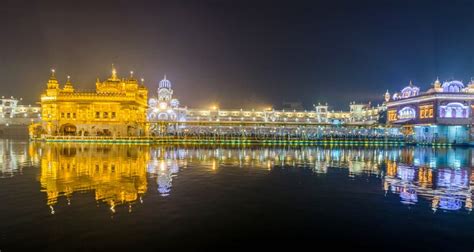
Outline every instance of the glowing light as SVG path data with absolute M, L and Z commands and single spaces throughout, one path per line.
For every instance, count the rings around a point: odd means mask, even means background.
M 401 119 L 411 119 L 416 118 L 416 112 L 414 108 L 410 107 L 403 107 L 398 113 L 398 118 Z

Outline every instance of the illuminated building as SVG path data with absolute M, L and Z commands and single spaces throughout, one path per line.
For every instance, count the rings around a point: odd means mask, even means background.
M 123 204 L 130 205 L 140 199 L 147 189 L 146 167 L 149 159 L 148 146 L 103 145 L 84 145 L 40 144 L 41 154 L 41 166 L 40 181 L 42 190 L 47 196 L 47 205 L 51 207 L 52 214 L 55 206 L 60 198 L 66 198 L 69 204 L 73 204 L 73 198 L 75 193 L 94 192 L 96 201 L 108 204 L 113 212 L 115 211 L 115 206 Z
M 473 119 L 474 99 L 474 82 L 471 81 L 466 87 L 461 81 L 445 81 L 442 85 L 438 78 L 433 84 L 432 88 L 425 92 L 421 92 L 419 87 L 415 86 L 412 82 L 400 92 L 393 95 L 391 100 L 387 99 L 387 119 L 389 125 L 400 127 L 404 133 L 418 143 L 435 143 L 468 144 L 471 142 L 471 124 Z
M 264 136 L 268 138 L 274 136 L 294 136 L 295 138 L 320 136 L 333 134 L 348 135 L 379 135 L 383 134 L 380 129 L 372 129 L 371 126 L 378 125 L 380 113 L 385 112 L 385 105 L 374 107 L 369 104 L 362 104 L 350 103 L 350 111 L 339 111 L 329 110 L 327 105 L 318 104 L 314 106 L 312 110 L 279 110 L 269 107 L 254 109 L 224 109 L 214 106 L 207 108 L 194 108 L 180 107 L 179 101 L 173 97 L 174 93 L 169 80 L 165 78 L 159 84 L 157 95 L 149 100 L 149 108 L 147 112 L 147 117 L 150 124 L 150 135 L 155 136 L 164 134 L 183 136 L 190 135 L 195 136 L 200 135 L 204 136 L 209 135 L 236 136 Z M 358 128 L 368 126 L 362 130 Z M 349 128 L 338 127 L 342 125 Z
M 320 125 L 331 124 L 362 125 L 372 125 L 378 122 L 379 111 L 382 111 L 382 107 L 369 107 L 371 105 L 350 103 L 350 111 L 339 111 L 329 110 L 327 105 L 314 105 L 314 110 L 304 110 L 300 111 L 294 110 L 276 110 L 272 108 L 256 109 L 222 109 L 218 108 L 202 109 L 187 109 L 186 119 L 193 121 L 213 121 L 217 120 L 224 123 L 237 123 L 242 122 L 255 123 L 266 123 L 270 124 L 274 123 L 281 124 L 316 124 Z
M 130 77 L 126 79 L 118 77 L 115 68 L 112 68 L 112 74 L 109 78 L 101 82 L 98 78 L 96 84 L 96 90 L 89 92 L 76 90 L 69 76 L 63 88 L 61 88 L 53 70 L 50 78 L 47 83 L 47 88 L 41 96 L 42 122 L 38 125 L 33 126 L 30 134 L 37 136 L 41 135 L 52 136 L 108 136 L 112 137 L 143 136 L 147 134 L 146 112 L 147 106 L 147 90 L 143 83 L 139 84 L 131 72 Z
M 151 124 L 150 130 L 152 135 L 158 134 L 163 130 L 160 124 L 155 122 L 171 122 L 175 121 L 177 122 L 186 121 L 186 108 L 180 107 L 179 99 L 173 98 L 173 91 L 171 83 L 172 82 L 165 77 L 159 82 L 159 86 L 157 90 L 157 96 L 150 98 L 148 104 L 149 106 L 147 112 L 147 119 Z M 168 125 L 171 127 L 174 125 Z
M 373 107 L 369 104 L 358 104 L 354 102 L 350 104 L 350 110 L 337 112 L 328 109 L 328 105 L 314 105 L 314 110 L 277 110 L 273 108 L 247 109 L 221 109 L 216 106 L 206 109 L 195 109 L 180 106 L 179 100 L 175 98 L 171 83 L 165 76 L 159 83 L 156 95 L 152 97 L 147 101 L 148 95 L 147 89 L 134 78 L 133 71 L 128 79 L 119 78 L 114 67 L 111 77 L 102 82 L 97 79 L 95 92 L 76 91 L 69 75 L 65 84 L 61 88 L 53 70 L 46 89 L 41 97 L 41 122 L 30 126 L 30 136 L 36 138 L 57 139 L 61 141 L 67 139 L 83 139 L 89 137 L 96 139 L 121 139 L 129 137 L 146 136 L 183 135 L 205 135 L 216 134 L 239 137 L 246 136 L 264 136 L 268 138 L 272 136 L 302 138 L 315 138 L 328 135 L 379 136 L 385 135 L 382 128 L 373 128 L 378 124 L 380 113 L 386 110 L 384 105 Z
M 38 122 L 41 118 L 41 110 L 39 106 L 24 105 L 20 104 L 23 99 L 17 99 L 13 97 L 8 98 L 2 97 L 0 100 L 0 125 L 28 125 L 32 123 Z

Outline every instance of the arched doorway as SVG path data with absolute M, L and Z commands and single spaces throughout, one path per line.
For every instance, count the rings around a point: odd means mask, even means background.
M 129 125 L 127 128 L 127 135 L 130 136 L 135 136 L 136 134 L 135 135 L 136 129 L 137 128 Z
M 65 124 L 60 127 L 60 134 L 63 135 L 67 136 L 76 135 L 76 131 L 77 129 L 75 125 L 71 124 L 67 123 L 69 124 Z

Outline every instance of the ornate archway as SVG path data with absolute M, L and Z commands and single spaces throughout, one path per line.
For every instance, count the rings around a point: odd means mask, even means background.
M 77 129 L 75 125 L 67 123 L 61 126 L 59 131 L 61 135 L 69 136 L 73 135 L 77 135 L 76 134 Z

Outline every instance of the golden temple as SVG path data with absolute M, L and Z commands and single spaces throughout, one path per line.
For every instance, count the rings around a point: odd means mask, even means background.
M 133 71 L 127 79 L 118 77 L 116 69 L 113 67 L 111 77 L 101 82 L 97 77 L 96 90 L 92 92 L 82 91 L 77 91 L 74 87 L 69 76 L 63 88 L 62 89 L 53 69 L 47 84 L 47 88 L 41 96 L 41 102 L 42 118 L 41 123 L 33 125 L 30 129 L 30 135 L 38 137 L 43 134 L 53 136 L 57 135 L 82 136 L 106 136 L 111 137 L 144 136 L 148 133 L 146 119 L 147 101 L 148 91 L 144 84 L 137 81 L 133 76 Z

